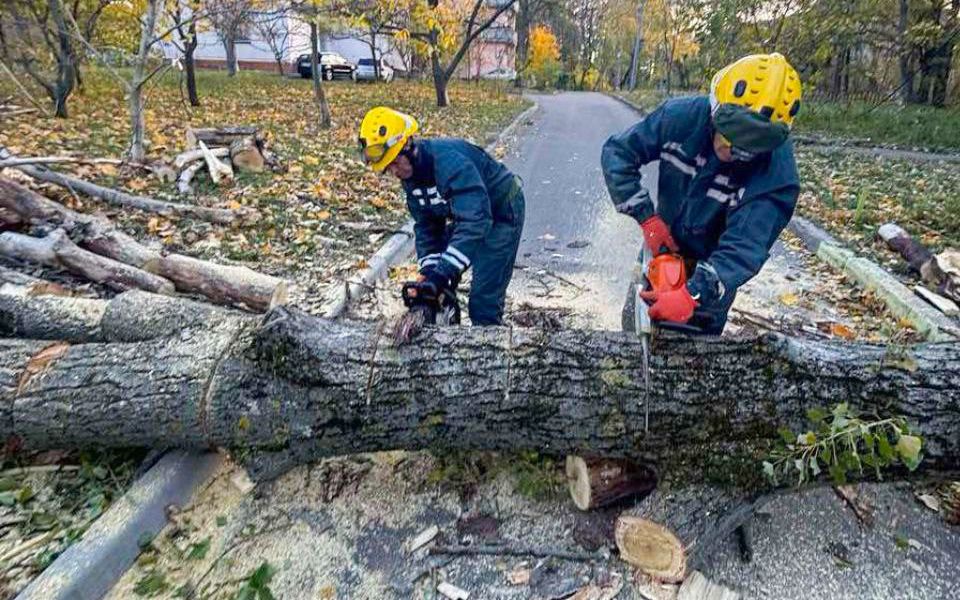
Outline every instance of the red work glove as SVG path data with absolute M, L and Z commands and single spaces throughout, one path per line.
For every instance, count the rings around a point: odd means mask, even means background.
M 667 321 L 681 323 L 686 323 L 692 317 L 694 310 L 698 305 L 689 292 L 685 285 L 682 288 L 665 292 L 645 291 L 640 293 L 641 298 L 652 303 L 648 314 L 653 321 Z
M 658 216 L 654 215 L 641 223 L 640 226 L 642 230 L 645 242 L 652 252 L 654 257 L 667 252 L 678 252 L 678 246 L 671 236 L 669 228 L 665 222 Z

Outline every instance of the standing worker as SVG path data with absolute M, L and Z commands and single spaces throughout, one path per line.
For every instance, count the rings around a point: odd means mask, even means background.
M 403 285 L 404 302 L 411 310 L 423 314 L 426 322 L 433 323 L 439 311 L 456 300 L 456 289 L 464 272 L 472 266 L 473 274 L 468 309 L 472 325 L 501 325 L 507 288 L 511 278 L 523 226 L 525 204 L 518 178 L 481 148 L 462 139 L 445 138 L 417 139 L 418 123 L 410 116 L 386 107 L 376 107 L 367 112 L 360 125 L 359 144 L 362 158 L 375 172 L 387 171 L 401 180 L 409 210 L 415 221 L 415 242 L 420 272 L 419 280 Z
M 666 252 L 678 253 L 696 268 L 686 286 L 663 293 L 645 292 L 651 320 L 690 324 L 707 334 L 720 335 L 738 288 L 758 273 L 769 256 L 769 250 L 793 214 L 799 192 L 799 178 L 791 144 L 787 139 L 790 127 L 800 108 L 801 84 L 797 73 L 780 53 L 749 55 L 720 70 L 712 79 L 709 95 L 668 100 L 630 129 L 609 138 L 602 149 L 602 165 L 609 193 L 618 211 L 636 219 L 654 256 Z M 641 181 L 639 167 L 659 159 L 658 200 L 656 207 Z

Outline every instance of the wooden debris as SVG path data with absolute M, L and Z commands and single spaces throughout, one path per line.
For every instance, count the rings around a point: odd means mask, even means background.
M 256 141 L 253 137 L 246 137 L 233 141 L 229 148 L 229 156 L 234 167 L 239 170 L 258 173 L 264 171 L 266 165 L 266 161 Z
M 954 250 L 948 250 L 935 257 L 922 243 L 916 240 L 900 226 L 894 223 L 886 223 L 879 228 L 877 235 L 887 243 L 890 248 L 900 253 L 915 272 L 939 294 L 960 302 L 960 254 Z M 955 265 L 952 260 L 954 254 L 958 259 Z
M 253 218 L 255 212 L 250 209 L 234 210 L 204 207 L 170 202 L 134 195 L 104 187 L 70 176 L 43 168 L 27 165 L 20 165 L 17 169 L 38 180 L 50 183 L 97 198 L 114 205 L 169 216 L 194 218 L 220 224 L 229 224 L 249 218 Z
M 214 184 L 219 184 L 223 178 L 232 180 L 234 176 L 233 168 L 227 163 L 219 160 L 209 149 L 203 141 L 199 141 L 199 145 L 201 150 L 211 178 Z
M 834 491 L 850 508 L 854 513 L 860 523 L 867 527 L 872 527 L 874 520 L 874 507 L 859 493 L 857 485 L 851 484 L 834 486 Z
M 440 582 L 437 587 L 438 592 L 450 600 L 467 600 L 471 596 L 469 592 L 447 582 Z
M 187 147 L 191 149 L 198 147 L 200 142 L 204 143 L 208 146 L 229 146 L 234 140 L 250 137 L 259 138 L 258 129 L 253 126 L 224 126 L 212 128 L 191 128 L 186 131 L 186 139 Z
M 244 469 L 238 469 L 231 475 L 230 480 L 233 486 L 244 496 L 254 489 L 255 485 Z
M 204 158 L 204 154 L 203 150 L 199 148 L 195 148 L 184 152 L 175 157 L 174 162 L 175 168 L 182 169 L 188 165 Z M 230 152 L 229 148 L 217 147 L 208 150 L 217 158 L 223 158 L 229 156 Z
M 519 566 L 507 574 L 507 579 L 510 584 L 516 586 L 529 584 L 532 572 L 531 568 L 524 566 Z M 526 565 L 526 563 L 522 563 L 522 565 Z
M 740 594 L 723 586 L 711 581 L 698 571 L 691 571 L 690 575 L 688 576 L 678 590 L 676 600 L 740 600 Z
M 676 583 L 682 582 L 686 574 L 686 561 L 684 545 L 671 530 L 658 523 L 639 517 L 623 515 L 617 521 L 615 532 L 615 540 L 622 559 L 626 562 L 639 568 L 657 580 Z
M 177 188 L 179 193 L 186 195 L 192 194 L 193 192 L 192 181 L 195 175 L 205 166 L 205 162 L 197 162 L 182 170 L 179 175 L 177 181 Z
M 569 600 L 612 600 L 618 596 L 623 587 L 623 577 L 618 573 L 611 571 L 604 571 L 595 581 L 582 588 L 573 595 L 569 597 Z
M 568 454 L 565 467 L 569 490 L 575 505 L 582 511 L 607 506 L 626 499 L 650 492 L 656 485 L 656 475 L 647 467 L 631 461 L 614 459 L 588 458 Z
M 437 525 L 432 525 L 423 531 L 410 541 L 407 548 L 407 553 L 413 553 L 430 542 L 439 534 L 440 530 Z
M 432 555 L 478 555 L 531 556 L 544 558 L 549 557 L 567 560 L 582 561 L 602 560 L 604 555 L 597 553 L 588 553 L 535 547 L 502 545 L 440 545 L 431 547 L 428 552 Z
M 954 317 L 960 315 L 960 307 L 952 300 L 936 293 L 920 285 L 913 287 L 915 293 L 947 316 Z

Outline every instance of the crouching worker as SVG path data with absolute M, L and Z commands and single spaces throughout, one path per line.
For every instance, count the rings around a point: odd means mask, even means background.
M 456 289 L 464 272 L 473 267 L 468 312 L 472 325 L 501 325 L 507 287 L 510 282 L 523 226 L 525 204 L 518 178 L 482 149 L 464 140 L 449 138 L 417 139 L 418 124 L 413 117 L 385 107 L 375 107 L 366 114 L 360 126 L 359 143 L 363 159 L 376 172 L 387 171 L 401 180 L 409 210 L 415 222 L 415 241 L 420 273 L 417 281 L 407 282 L 403 289 L 404 301 L 411 309 L 426 313 L 426 322 L 435 323 L 437 313 L 456 304 Z
M 768 259 L 771 247 L 792 216 L 799 192 L 799 179 L 792 147 L 787 139 L 790 125 L 800 108 L 801 86 L 797 73 L 780 53 L 747 56 L 717 72 L 712 81 L 709 95 L 668 100 L 630 129 L 609 138 L 602 151 L 602 165 L 609 193 L 618 211 L 634 218 L 640 224 L 644 239 L 654 256 L 666 252 L 679 253 L 693 269 L 686 287 L 659 294 L 647 292 L 650 319 L 690 324 L 709 334 L 720 335 L 738 288 L 754 276 Z M 639 167 L 659 159 L 658 200 L 656 206 L 641 183 Z

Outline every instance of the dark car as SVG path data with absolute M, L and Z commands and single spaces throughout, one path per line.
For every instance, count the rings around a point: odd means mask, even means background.
M 355 80 L 356 76 L 356 67 L 339 54 L 332 52 L 320 52 L 318 55 L 318 61 L 321 71 L 321 75 L 324 80 L 332 80 L 336 78 L 343 79 L 350 79 Z M 296 64 L 298 73 L 304 78 L 308 78 L 312 77 L 310 54 L 305 54 L 298 57 Z

